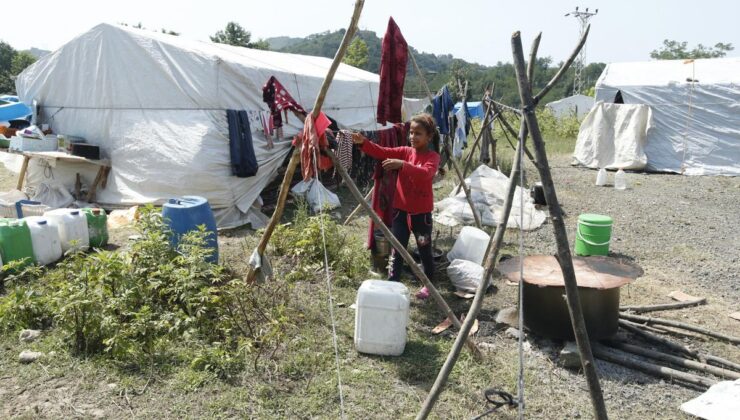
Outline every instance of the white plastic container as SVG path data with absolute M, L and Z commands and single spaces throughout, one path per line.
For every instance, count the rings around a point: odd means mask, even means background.
M 54 262 L 58 260 L 62 257 L 62 249 L 57 227 L 49 222 L 48 218 L 37 216 L 24 217 L 30 230 L 34 256 L 37 263 L 41 265 L 46 265 Z
M 595 185 L 598 186 L 604 186 L 607 184 L 608 180 L 608 174 L 605 168 L 600 168 L 597 174 Z
M 86 215 L 78 209 L 57 209 L 48 211 L 43 215 L 50 221 L 48 222 L 57 228 L 62 250 L 65 253 L 70 250 L 87 250 L 89 247 L 89 235 Z
M 41 139 L 33 138 L 28 138 L 20 136 L 11 136 L 9 148 L 11 151 L 30 152 L 56 151 L 58 147 L 58 141 L 56 135 L 48 135 Z
M 401 283 L 381 280 L 365 280 L 358 290 L 356 305 L 354 339 L 355 347 L 358 352 L 386 356 L 398 356 L 402 354 L 405 348 L 407 337 L 406 329 L 408 324 L 410 299 L 407 287 Z
M 473 262 L 483 266 L 483 260 L 486 249 L 490 240 L 490 236 L 485 232 L 477 228 L 469 226 L 464 226 L 461 230 L 453 246 L 452 250 L 448 252 L 447 257 L 448 261 L 451 262 L 456 259 L 461 259 Z
M 614 188 L 617 190 L 626 190 L 628 187 L 627 178 L 627 174 L 620 168 L 615 175 Z

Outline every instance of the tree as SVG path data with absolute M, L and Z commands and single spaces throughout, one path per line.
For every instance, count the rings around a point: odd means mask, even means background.
M 725 56 L 729 51 L 735 50 L 731 43 L 717 43 L 713 47 L 709 47 L 699 44 L 691 50 L 688 50 L 688 43 L 664 39 L 662 48 L 654 50 L 650 53 L 650 57 L 658 60 L 679 59 L 717 58 Z
M 11 69 L 14 55 L 15 56 L 16 52 L 10 45 L 4 42 L 0 41 L 0 94 L 13 94 L 15 91 L 15 84 L 12 76 L 13 76 Z
M 161 28 L 161 33 L 175 36 L 179 36 L 180 34 L 181 33 L 172 30 L 164 29 L 166 28 Z
M 269 44 L 264 40 L 260 40 L 254 43 L 250 42 L 251 38 L 251 33 L 243 28 L 242 26 L 235 22 L 229 22 L 223 31 L 221 30 L 217 31 L 215 35 L 210 37 L 211 41 L 213 42 L 237 46 L 264 50 L 269 49 Z
M 10 70 L 12 75 L 15 76 L 19 74 L 26 68 L 37 61 L 36 57 L 25 51 L 18 51 L 12 59 Z
M 361 39 L 362 38 L 356 37 L 348 47 L 347 52 L 343 60 L 344 63 L 358 68 L 365 69 L 368 63 L 368 47 L 366 42 Z

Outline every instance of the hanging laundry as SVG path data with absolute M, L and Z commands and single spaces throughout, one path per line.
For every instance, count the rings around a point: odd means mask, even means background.
M 454 106 L 454 104 L 446 84 L 437 96 L 433 97 L 433 115 L 439 129 L 440 134 L 445 135 L 450 133 L 448 117 Z
M 258 170 L 258 164 L 253 147 L 252 140 L 251 129 L 249 123 L 249 118 L 246 111 L 227 110 L 227 117 L 229 132 L 230 157 L 232 170 L 233 175 L 241 178 L 254 176 Z
M 403 93 L 408 57 L 408 46 L 398 26 L 391 16 L 389 20 L 386 32 L 382 40 L 380 71 L 380 77 L 377 112 L 377 122 L 383 125 L 387 122 L 398 123 L 402 122 L 402 109 Z
M 281 112 L 285 112 L 285 117 L 287 122 L 287 114 L 288 110 L 294 109 L 305 114 L 306 112 L 302 106 L 296 102 L 293 98 L 275 77 L 272 75 L 263 88 L 263 100 L 268 106 L 271 112 L 273 121 L 273 125 L 275 129 L 280 129 L 283 125 L 283 121 Z M 281 133 L 278 133 L 278 138 L 282 137 Z
M 321 155 L 320 150 L 326 148 L 328 144 L 325 131 L 332 124 L 323 112 L 314 120 L 310 115 L 305 119 L 304 126 L 302 133 L 296 136 L 293 141 L 293 145 L 297 147 L 301 144 L 301 168 L 303 180 L 307 182 L 316 176 L 314 168 L 314 156 L 318 156 L 318 162 L 315 163 L 319 170 L 325 170 L 330 169 L 333 165 L 329 157 Z
M 463 147 L 467 142 L 465 129 L 466 123 L 466 116 L 465 107 L 461 107 L 455 114 L 457 120 L 457 124 L 455 130 L 455 136 L 453 142 L 453 148 L 452 152 L 454 157 L 458 158 L 462 157 L 463 153 Z
M 488 121 L 484 121 L 482 126 L 481 125 L 482 134 L 481 143 L 480 162 L 487 164 L 490 162 L 491 158 L 489 149 L 491 144 L 493 144 L 493 138 L 491 130 L 493 125 Z M 488 106 L 487 101 L 489 97 L 487 91 L 483 101 L 485 110 L 484 115 L 484 120 L 486 115 L 488 115 Z
M 353 155 L 353 149 L 352 132 L 348 130 L 339 130 L 336 137 L 338 145 L 336 154 L 340 164 L 348 172 L 352 169 Z

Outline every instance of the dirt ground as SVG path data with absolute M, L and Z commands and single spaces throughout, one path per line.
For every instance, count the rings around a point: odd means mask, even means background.
M 51 333 L 30 348 L 47 353 L 43 361 L 25 366 L 17 362 L 17 354 L 30 346 L 19 344 L 17 337 L 0 337 L 0 416 L 26 418 L 211 418 L 336 418 L 340 415 L 324 285 L 319 281 L 295 285 L 292 305 L 302 310 L 307 322 L 288 343 L 283 359 L 259 372 L 248 372 L 231 384 L 185 370 L 151 373 L 126 370 L 101 360 L 77 358 L 60 349 L 59 338 Z M 740 322 L 728 317 L 731 312 L 740 310 L 740 285 L 737 268 L 740 255 L 740 179 L 649 174 L 629 174 L 631 189 L 624 191 L 592 186 L 597 172 L 569 166 L 568 156 L 557 156 L 551 163 L 559 198 L 566 213 L 569 238 L 573 242 L 577 215 L 585 212 L 611 215 L 616 220 L 611 253 L 634 260 L 646 274 L 622 290 L 621 303 L 627 305 L 670 302 L 667 293 L 676 290 L 708 298 L 707 306 L 656 313 L 661 316 L 699 325 L 740 337 Z M 348 307 L 355 299 L 356 286 L 334 288 L 339 343 L 345 407 L 348 418 L 411 418 L 419 408 L 449 350 L 454 337 L 450 331 L 434 337 L 430 331 L 442 318 L 432 302 L 413 302 L 407 349 L 399 359 L 358 355 L 352 347 L 354 312 Z M 516 304 L 516 288 L 496 279 L 497 292 L 486 297 L 477 340 L 486 353 L 482 364 L 463 353 L 436 407 L 434 418 L 470 418 L 487 410 L 481 391 L 493 386 L 515 393 L 518 367 L 517 343 L 494 318 L 499 310 Z M 525 346 L 525 397 L 527 418 L 587 418 L 592 416 L 585 379 L 579 372 L 557 366 L 557 355 L 564 343 L 527 335 Z M 690 418 L 679 410 L 679 405 L 699 395 L 701 391 L 599 360 L 596 365 L 611 419 Z M 222 260 L 238 271 L 243 270 L 258 238 L 253 230 L 239 229 L 220 234 Z M 740 347 L 694 336 L 673 339 L 739 363 Z M 525 254 L 555 252 L 551 224 L 525 234 Z M 467 310 L 468 302 L 453 296 L 443 269 L 436 282 L 455 312 Z M 334 213 L 341 222 L 356 204 L 345 189 L 338 191 L 344 205 Z M 438 247 L 447 250 L 452 246 L 457 230 L 439 227 Z M 367 229 L 366 217 L 361 217 L 351 224 L 347 234 L 361 241 Z M 515 255 L 518 248 L 517 231 L 508 230 L 504 254 Z M 113 232 L 113 242 L 124 246 L 131 231 Z M 499 410 L 497 418 L 516 418 L 515 411 Z M 450 180 L 434 194 L 443 194 L 453 186 Z M 410 279 L 405 282 L 413 291 L 418 286 Z

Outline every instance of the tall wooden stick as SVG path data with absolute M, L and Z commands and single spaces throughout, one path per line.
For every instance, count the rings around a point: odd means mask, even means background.
M 357 29 L 357 25 L 359 20 L 364 3 L 364 0 L 356 0 L 352 17 L 348 28 L 345 33 L 339 48 L 324 79 L 312 111 L 312 118 L 315 119 L 319 116 L 324 100 L 337 69 Z M 282 182 L 277 204 L 272 216 L 261 238 L 256 250 L 259 258 L 263 258 L 264 253 L 274 230 L 282 216 L 290 186 L 290 182 L 300 161 L 300 145 L 294 149 L 294 150 L 285 173 L 284 178 Z M 254 282 L 258 269 L 250 265 L 247 275 L 247 282 Z
M 641 313 L 678 309 L 706 304 L 707 301 L 706 298 L 701 298 L 699 299 L 691 300 L 691 301 L 671 303 L 667 304 L 662 304 L 639 306 L 620 306 L 619 311 L 626 311 L 638 314 Z
M 470 190 L 466 185 L 464 180 L 464 176 L 461 171 L 452 155 L 446 136 L 442 136 L 442 143 L 446 153 L 450 157 L 450 161 L 459 181 L 465 192 L 466 198 L 471 208 L 476 226 L 480 229 L 482 229 L 482 225 L 481 218 L 474 204 Z M 433 96 L 427 84 L 424 76 L 421 72 L 410 48 L 408 48 L 408 54 L 412 60 L 413 65 L 416 72 L 426 90 L 429 100 L 433 102 Z
M 462 324 L 436 288 L 425 274 L 418 266 L 412 257 L 406 249 L 397 239 L 383 221 L 366 201 L 362 199 L 362 194 L 344 168 L 340 165 L 337 156 L 329 149 L 321 151 L 331 158 L 337 170 L 354 197 L 366 211 L 371 218 L 375 223 L 376 227 L 382 231 L 385 237 L 404 260 L 416 277 L 420 279 L 423 285 L 426 286 L 437 305 L 442 311 L 453 323 L 456 328 L 461 328 Z M 482 357 L 480 351 L 472 340 L 469 337 L 466 344 L 476 358 Z
M 523 118 L 528 126 L 536 157 L 537 167 L 543 186 L 554 231 L 558 252 L 558 261 L 563 272 L 567 303 L 577 345 L 588 384 L 595 416 L 599 420 L 608 418 L 604 401 L 583 316 L 567 233 L 553 181 L 550 172 L 545 146 L 536 117 L 534 99 L 526 73 L 520 33 L 516 31 L 512 36 L 511 42 L 515 69 L 521 102 L 523 107 Z
M 518 156 L 519 152 L 515 154 L 501 218 L 498 223 L 494 235 L 489 242 L 486 256 L 483 276 L 461 328 L 451 349 L 439 373 L 416 418 L 417 420 L 426 419 L 429 415 L 444 387 L 450 374 L 458 359 L 462 348 L 462 344 L 469 333 L 482 306 L 484 297 L 492 274 L 499 251 L 502 245 L 508 219 L 511 211 L 518 174 L 520 167 Z M 523 144 L 527 134 L 523 130 L 516 150 Z

